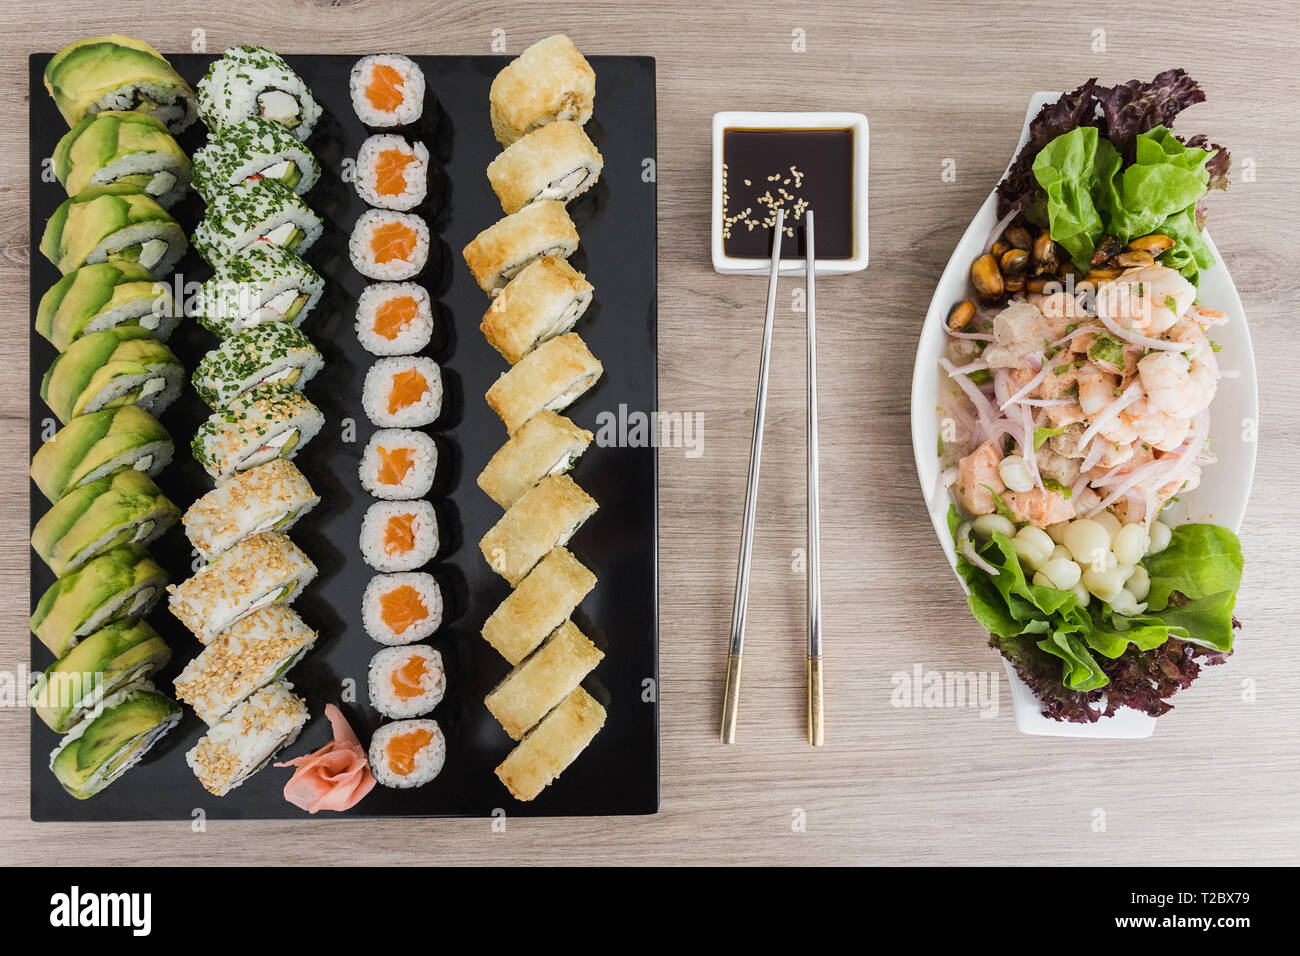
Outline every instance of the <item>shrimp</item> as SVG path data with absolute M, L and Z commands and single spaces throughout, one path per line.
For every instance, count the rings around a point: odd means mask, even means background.
M 986 441 L 971 453 L 959 460 L 957 489 L 961 502 L 969 513 L 975 516 L 994 513 L 996 507 L 993 493 L 1002 493 L 1005 489 L 997 467 L 1002 455 L 992 441 Z
M 1145 396 L 1123 410 L 1121 417 L 1135 429 L 1138 438 L 1159 451 L 1172 451 L 1181 445 L 1189 432 L 1191 424 L 1190 419 L 1172 416 L 1159 409 Z
M 1151 351 L 1138 362 L 1138 371 L 1142 386 L 1151 403 L 1160 411 L 1178 418 L 1191 418 L 1209 406 L 1214 397 L 1220 375 L 1212 346 L 1201 327 L 1190 319 L 1179 322 L 1170 328 L 1164 338 L 1187 345 L 1185 352 Z
M 1092 416 L 1099 413 L 1115 400 L 1119 381 L 1118 376 L 1104 371 L 1092 363 L 1087 363 L 1074 375 L 1078 385 L 1079 404 L 1086 416 Z
M 1159 335 L 1177 323 L 1192 305 L 1196 296 L 1196 288 L 1177 271 L 1159 264 L 1128 269 L 1116 279 L 1099 286 L 1096 296 L 1096 307 L 1098 314 L 1124 327 L 1149 336 Z
M 1031 294 L 1027 296 L 1027 301 L 1039 309 L 1054 340 L 1065 335 L 1069 326 L 1087 320 L 1090 316 L 1076 296 L 1066 292 L 1058 292 L 1050 294 Z
M 1027 492 L 1019 492 L 1009 491 L 1002 494 L 1003 501 L 1017 522 L 1027 521 L 1040 528 L 1045 528 L 1049 525 L 1074 518 L 1076 513 L 1074 506 L 1064 493 L 1044 488 L 1037 488 Z

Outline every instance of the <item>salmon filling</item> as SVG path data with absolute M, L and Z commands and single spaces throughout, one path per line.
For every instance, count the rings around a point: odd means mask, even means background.
M 415 536 L 413 526 L 415 515 L 409 513 L 391 516 L 385 529 L 384 542 L 385 552 L 390 555 L 400 552 L 406 552 L 412 550 L 415 544 Z
M 414 369 L 409 369 L 393 375 L 388 402 L 388 413 L 393 414 L 420 401 L 429 390 L 428 382 L 422 373 Z
M 409 628 L 426 619 L 429 613 L 420 593 L 417 589 L 409 585 L 401 585 L 380 596 L 380 611 L 382 619 L 395 634 L 402 634 Z
M 403 700 L 407 700 L 419 696 L 423 693 L 422 682 L 428 674 L 428 666 L 427 659 L 420 655 L 412 655 L 401 667 L 393 671 L 391 675 L 391 686 L 395 695 Z
M 386 300 L 377 310 L 373 326 L 375 333 L 391 342 L 403 331 L 407 328 L 418 313 L 418 304 L 415 298 L 410 296 L 399 296 Z
M 371 232 L 370 243 L 374 261 L 380 265 L 395 261 L 409 261 L 414 253 L 418 239 L 416 231 L 402 222 L 393 221 L 381 224 Z
M 432 743 L 433 735 L 430 730 L 419 728 L 406 733 L 394 736 L 389 742 L 385 751 L 389 769 L 394 773 L 404 776 L 409 775 L 415 768 L 415 759 L 420 751 Z
M 402 74 L 392 66 L 378 63 L 372 70 L 369 84 L 366 88 L 366 97 L 375 109 L 388 112 L 394 111 L 403 103 L 405 98 Z
M 409 448 L 399 448 L 390 450 L 378 445 L 379 463 L 377 478 L 378 482 L 389 485 L 399 485 L 404 481 L 414 463 L 414 452 Z
M 374 183 L 376 191 L 383 196 L 399 196 L 407 190 L 406 168 L 415 162 L 415 156 L 402 150 L 393 149 L 380 152 L 374 164 Z

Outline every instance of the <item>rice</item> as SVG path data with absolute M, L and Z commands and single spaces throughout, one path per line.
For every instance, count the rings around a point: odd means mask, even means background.
M 437 448 L 433 439 L 425 433 L 406 429 L 381 429 L 372 436 L 363 453 L 359 468 L 359 477 L 364 488 L 374 497 L 389 500 L 405 500 L 425 497 L 431 488 L 437 465 Z
M 443 613 L 443 601 L 440 586 L 432 575 L 422 572 L 399 573 L 375 575 L 367 585 L 362 598 L 362 619 L 367 634 L 378 643 L 388 646 L 404 645 L 425 639 L 435 633 L 442 623 Z
M 355 328 L 360 343 L 367 351 L 380 356 L 409 355 L 421 351 L 429 344 L 433 329 L 433 315 L 429 292 L 417 283 L 376 283 L 366 287 L 358 299 Z
M 357 61 L 351 72 L 349 86 L 354 111 L 364 125 L 375 128 L 387 128 L 412 124 L 421 117 L 425 92 L 425 79 L 419 66 L 408 57 L 395 54 L 379 54 L 364 57 Z M 375 78 L 377 69 L 381 73 L 394 70 L 399 78 L 401 101 L 392 109 L 385 109 L 373 104 L 367 94 L 367 89 Z
M 363 406 L 372 423 L 382 428 L 407 428 L 428 425 L 437 419 L 441 412 L 443 390 L 440 369 L 431 358 L 417 356 L 383 358 L 378 360 L 367 373 L 363 386 Z
M 432 504 L 423 500 L 406 502 L 378 501 L 369 507 L 363 519 L 359 542 L 363 558 L 375 570 L 386 573 L 416 570 L 431 561 L 439 551 L 439 534 L 437 516 Z
M 372 209 L 362 214 L 354 226 L 349 243 L 349 253 L 354 268 L 367 278 L 390 281 L 410 279 L 422 271 L 427 261 L 430 247 L 430 235 L 428 225 L 419 215 Z
M 443 698 L 446 687 L 446 679 L 441 656 L 438 651 L 420 643 L 402 647 L 390 647 L 379 650 L 371 659 L 368 670 L 368 683 L 370 703 L 381 715 L 397 719 L 420 717 L 432 711 Z
M 433 780 L 442 769 L 446 755 L 445 737 L 436 721 L 429 719 L 398 720 L 380 727 L 373 735 L 369 749 L 369 760 L 372 773 L 381 785 L 396 788 L 409 788 L 421 786 Z M 390 756 L 389 745 L 399 740 L 405 745 L 400 753 L 395 750 Z M 419 745 L 412 757 L 406 758 L 404 752 L 413 743 Z
M 409 211 L 422 203 L 426 197 L 429 177 L 429 152 L 422 142 L 411 143 L 397 134 L 379 134 L 367 138 L 360 148 L 356 164 L 355 183 L 358 194 L 368 205 L 388 210 Z M 402 164 L 396 175 L 390 175 L 398 163 Z

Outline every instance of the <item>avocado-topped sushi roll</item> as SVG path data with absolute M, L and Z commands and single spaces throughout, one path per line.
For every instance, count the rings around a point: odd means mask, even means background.
M 197 552 L 208 562 L 243 539 L 265 531 L 286 531 L 321 501 L 297 466 L 284 459 L 277 459 L 231 477 L 196 501 L 185 513 L 182 520 L 186 534 Z
M 323 367 L 323 360 L 319 352 L 303 333 L 293 326 L 282 323 L 270 323 L 255 326 L 228 338 L 217 348 L 208 352 L 196 368 L 192 381 L 200 397 L 213 409 L 221 409 L 256 386 L 276 383 L 300 389 Z
M 242 618 L 265 606 L 291 603 L 317 573 L 316 566 L 287 536 L 274 532 L 265 532 L 243 539 L 181 584 L 168 587 L 171 612 L 206 645 Z
M 405 500 L 424 497 L 430 491 L 437 467 L 437 447 L 432 437 L 422 432 L 408 429 L 382 429 L 374 433 L 363 452 L 358 471 L 362 485 L 372 495 L 380 499 Z
M 212 726 L 240 702 L 262 687 L 281 677 L 309 651 L 316 641 L 317 633 L 309 628 L 295 611 L 284 605 L 272 605 L 258 610 L 240 620 L 219 635 L 188 663 L 175 680 L 175 691 L 178 699 L 189 704 L 204 722 Z
M 590 189 L 599 178 L 603 165 L 601 155 L 580 124 L 565 119 L 534 129 L 507 147 L 487 166 L 487 176 L 506 213 L 513 213 L 536 200 L 555 200 L 566 203 Z
M 185 370 L 175 355 L 145 328 L 124 325 L 89 334 L 72 343 L 51 365 L 42 380 L 41 396 L 64 424 L 79 416 L 132 403 L 158 416 L 174 402 L 183 388 Z
M 580 755 L 604 725 L 607 715 L 604 707 L 579 686 L 528 732 L 494 772 L 516 799 L 526 802 L 534 799 Z
M 379 784 L 388 787 L 405 789 L 421 786 L 433 780 L 440 772 L 445 762 L 446 752 L 446 739 L 437 722 L 430 719 L 397 720 L 379 728 L 372 737 L 368 753 L 371 770 Z
M 562 411 L 575 401 L 594 385 L 603 371 L 602 363 L 594 357 L 580 337 L 574 333 L 567 333 L 542 344 L 523 358 L 489 388 L 486 394 L 487 402 L 501 418 L 512 436 L 526 422 L 543 410 Z
M 187 249 L 186 235 L 179 225 L 151 196 L 126 183 L 115 183 L 89 187 L 61 204 L 47 223 L 40 245 L 41 252 L 65 275 L 82 266 L 118 259 L 136 262 L 158 279 L 168 274 Z
M 517 363 L 539 345 L 570 331 L 585 312 L 593 297 L 593 286 L 564 259 L 546 256 L 532 262 L 519 272 L 492 302 L 481 321 L 480 329 L 489 343 L 511 364 Z
M 386 428 L 410 428 L 431 424 L 441 413 L 443 390 L 440 368 L 433 360 L 422 356 L 380 358 L 368 371 L 363 383 L 362 400 L 364 409 L 373 424 Z
M 412 644 L 407 646 L 387 647 L 373 655 L 368 668 L 368 689 L 371 706 L 383 716 L 399 719 L 421 717 L 433 710 L 442 699 L 446 688 L 446 678 L 441 655 L 437 650 L 421 644 Z
M 277 752 L 294 741 L 310 716 L 306 703 L 292 692 L 292 685 L 283 681 L 277 681 L 260 689 L 234 707 L 221 721 L 211 728 L 186 755 L 186 761 L 204 788 L 216 796 L 223 796 L 271 762 Z
M 251 117 L 213 131 L 206 144 L 193 155 L 193 179 L 195 188 L 208 203 L 223 191 L 244 181 L 278 181 L 300 196 L 311 189 L 320 176 L 320 165 L 313 155 L 281 124 L 255 117 Z
M 214 62 L 198 85 L 197 93 L 199 114 L 212 132 L 251 117 L 257 117 L 283 125 L 300 141 L 306 140 L 321 116 L 321 109 L 303 81 L 277 53 L 261 47 L 243 45 L 228 48 L 221 58 Z
M 556 34 L 534 43 L 499 72 L 492 82 L 489 96 L 491 120 L 494 133 L 501 144 L 507 146 L 534 129 L 557 120 L 565 120 L 584 125 L 593 113 L 596 77 L 593 69 L 568 36 Z
M 413 571 L 433 560 L 441 546 L 437 516 L 433 505 L 426 500 L 404 501 L 381 501 L 373 502 L 363 517 L 360 535 L 360 548 L 364 560 L 377 571 L 390 573 Z
M 290 384 L 273 383 L 258 386 L 244 393 L 216 412 L 201 426 L 191 443 L 192 454 L 214 480 L 223 481 L 235 474 L 279 458 L 293 458 L 320 430 L 324 420 L 318 408 Z
M 430 159 L 427 147 L 419 142 L 408 142 L 404 137 L 394 134 L 382 134 L 368 137 L 361 146 L 356 163 L 355 184 L 358 194 L 367 204 L 379 208 L 402 211 L 409 211 L 422 203 L 426 197 L 430 172 Z
M 64 789 L 76 799 L 86 799 L 101 791 L 138 763 L 153 745 L 181 720 L 182 710 L 178 704 L 157 692 L 149 682 L 142 681 L 108 696 L 98 714 L 89 716 L 69 732 L 51 754 L 50 768 Z
M 60 657 L 83 638 L 116 621 L 129 621 L 147 616 L 161 595 L 167 583 L 167 574 L 140 545 L 128 544 L 113 549 L 93 559 L 77 570 L 57 580 L 42 596 L 30 621 L 31 629 L 46 647 Z
M 40 299 L 35 325 L 36 330 L 62 352 L 83 335 L 121 326 L 138 326 L 151 331 L 158 340 L 166 342 L 178 323 L 179 310 L 174 302 L 169 285 L 157 280 L 149 270 L 137 263 L 115 259 L 106 262 L 83 266 L 60 279 Z
M 477 478 L 478 485 L 500 506 L 507 509 L 521 496 L 547 475 L 562 474 L 570 470 L 578 458 L 584 453 L 592 439 L 592 433 L 581 428 L 567 418 L 550 411 L 543 410 L 528 420 L 493 456 Z
M 144 112 L 105 111 L 81 119 L 60 141 L 52 154 L 55 174 L 70 196 L 78 194 L 88 187 L 117 183 L 129 185 L 153 197 L 164 208 L 169 208 L 187 193 L 191 178 L 191 162 L 161 121 Z
M 147 545 L 159 537 L 180 518 L 180 511 L 158 488 L 150 478 L 137 471 L 126 469 L 82 486 L 63 497 L 37 523 L 31 535 L 32 547 L 59 577 L 76 570 L 95 557 L 117 546 L 128 543 Z
M 168 431 L 147 412 L 135 405 L 127 405 L 119 408 L 112 408 L 74 418 L 39 449 L 33 458 L 30 471 L 33 480 L 48 500 L 57 501 L 70 491 L 122 469 L 132 468 L 154 478 L 171 461 L 174 449 Z
M 563 203 L 553 200 L 543 200 L 527 206 L 505 217 L 478 234 L 463 250 L 463 256 L 481 289 L 494 297 L 531 262 L 545 256 L 567 259 L 577 248 L 580 237 Z
M 379 356 L 411 355 L 423 350 L 430 343 L 434 324 L 431 301 L 428 291 L 417 283 L 402 283 L 383 282 L 368 285 L 358 298 L 355 328 L 360 343 L 367 351 Z
M 238 254 L 213 262 L 215 274 L 201 285 L 193 310 L 198 322 L 218 337 L 225 338 L 262 323 L 279 322 L 299 326 L 320 299 L 324 286 L 323 279 L 308 263 L 284 247 L 267 241 L 253 242 Z
M 380 54 L 362 57 L 351 70 L 349 86 L 354 111 L 364 125 L 374 128 L 390 128 L 414 124 L 422 116 L 426 87 L 425 78 L 419 66 L 411 58 L 398 54 Z
M 29 702 L 42 721 L 56 732 L 65 733 L 106 698 L 126 686 L 141 681 L 167 664 L 171 656 L 169 647 L 147 622 L 137 620 L 113 623 L 88 636 L 52 664 L 38 676 L 29 694 Z
M 193 233 L 194 246 L 210 264 L 216 266 L 221 260 L 241 252 L 258 241 L 266 241 L 300 254 L 309 249 L 323 231 L 322 221 L 293 191 L 277 180 L 255 181 L 247 180 L 220 192 L 210 200 L 204 217 Z
M 109 110 L 143 112 L 159 120 L 173 133 L 182 131 L 193 123 L 198 116 L 194 92 L 156 49 L 141 40 L 116 34 L 86 38 L 71 43 L 53 56 L 44 70 L 44 84 L 70 127 L 87 115 Z
M 517 586 L 537 563 L 551 551 L 566 544 L 572 536 L 598 508 L 597 503 L 567 475 L 547 477 L 517 500 L 479 542 L 484 559 L 513 586 Z
M 430 248 L 430 231 L 424 219 L 415 214 L 372 209 L 358 217 L 349 240 L 349 254 L 353 267 L 365 277 L 376 280 L 395 281 L 410 279 L 419 274 L 426 265 Z

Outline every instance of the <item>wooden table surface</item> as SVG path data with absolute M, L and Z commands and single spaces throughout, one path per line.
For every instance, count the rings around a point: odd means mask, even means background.
M 167 52 L 187 50 L 200 29 L 210 50 L 250 41 L 293 52 L 487 53 L 498 29 L 512 54 L 549 32 L 567 31 L 585 52 L 655 55 L 659 68 L 660 408 L 704 415 L 703 454 L 660 453 L 662 812 L 650 818 L 509 820 L 502 833 L 487 820 L 214 823 L 198 834 L 186 823 L 42 826 L 28 821 L 27 709 L 0 707 L 0 863 L 366 863 L 1227 863 L 1300 862 L 1300 698 L 1286 688 L 1296 675 L 1295 622 L 1300 485 L 1294 421 L 1300 417 L 1296 314 L 1300 306 L 1300 115 L 1295 96 L 1300 29 L 1291 3 L 1181 4 L 1168 24 L 1128 3 L 1056 4 L 825 3 L 800 7 L 762 0 L 730 4 L 506 3 L 495 0 L 240 3 L 119 0 L 115 3 L 15 0 L 0 7 L 0 78 L 12 104 L 0 119 L 0 287 L 5 335 L 0 336 L 0 506 L 1 670 L 19 674 L 27 662 L 27 191 L 26 109 L 19 105 L 28 54 L 96 33 L 133 32 Z M 1243 296 L 1254 336 L 1263 410 L 1257 475 L 1243 534 L 1248 567 L 1237 610 L 1246 625 L 1229 665 L 1206 672 L 1146 742 L 1062 740 L 1017 734 L 999 660 L 968 613 L 927 520 L 911 458 L 908 392 L 917 335 L 934 286 L 957 240 L 1005 166 L 1033 91 L 1071 88 L 1092 75 L 1111 83 L 1184 66 L 1210 95 L 1178 121 L 1232 149 L 1235 184 L 1212 201 L 1211 229 Z M 783 288 L 776 338 L 755 555 L 739 743 L 720 746 L 717 728 L 762 318 L 763 281 L 716 276 L 709 263 L 710 114 L 717 109 L 860 110 L 871 121 L 871 264 L 866 272 L 819 283 L 827 746 L 817 751 L 804 744 L 804 578 L 792 565 L 804 536 L 802 324 Z M 929 670 L 989 673 L 1000 682 L 999 712 L 987 719 L 978 709 L 893 707 L 893 674 Z

